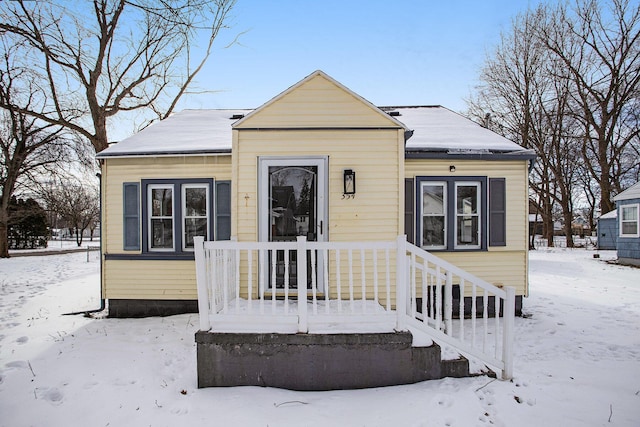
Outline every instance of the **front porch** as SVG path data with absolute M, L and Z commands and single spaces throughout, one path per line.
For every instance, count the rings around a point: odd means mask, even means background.
M 327 356 L 337 368 L 318 372 L 335 372 L 333 383 L 322 381 L 319 389 L 344 388 L 341 378 L 352 361 L 363 360 L 357 355 L 369 350 L 379 353 L 376 345 L 361 347 L 362 342 L 392 343 L 413 335 L 409 351 L 403 356 L 391 356 L 400 366 L 408 364 L 419 371 L 435 369 L 448 375 L 447 368 L 431 368 L 423 366 L 420 354 L 434 342 L 454 348 L 460 355 L 483 363 L 505 380 L 512 377 L 513 322 L 515 307 L 515 290 L 509 287 L 502 289 L 484 281 L 409 243 L 402 236 L 393 241 L 379 242 L 311 242 L 300 236 L 296 242 L 245 242 L 227 241 L 205 242 L 200 238 L 195 242 L 200 330 L 197 335 L 199 385 L 204 386 L 243 384 L 280 386 L 276 359 L 285 366 L 310 364 Z M 302 376 L 287 383 L 286 388 L 308 389 L 309 372 L 295 368 Z M 359 366 L 392 366 L 384 361 L 391 353 L 381 351 L 374 364 L 358 362 Z M 229 365 L 212 367 L 212 363 L 230 351 L 245 362 L 228 357 Z M 397 384 L 427 379 L 421 374 L 408 381 L 405 371 L 397 376 Z M 235 369 L 238 373 L 235 381 L 215 379 L 223 369 L 229 375 Z M 253 359 L 258 363 L 253 375 L 248 375 L 246 362 Z M 382 375 L 379 368 L 362 372 L 371 376 Z M 244 370 L 250 380 L 239 380 Z M 348 370 L 359 376 L 357 365 Z M 336 361 L 335 348 L 343 357 Z M 454 287 L 459 296 L 454 304 Z M 385 381 L 381 385 L 393 384 L 395 380 Z M 348 342 L 361 344 L 349 347 Z M 281 345 L 288 342 L 287 350 Z

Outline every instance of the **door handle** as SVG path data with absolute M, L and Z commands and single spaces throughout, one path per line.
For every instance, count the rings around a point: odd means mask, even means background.
M 319 227 L 320 230 L 319 233 L 321 236 L 323 233 L 323 221 L 321 220 L 318 227 Z

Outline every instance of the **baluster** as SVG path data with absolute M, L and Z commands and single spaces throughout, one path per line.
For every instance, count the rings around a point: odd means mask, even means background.
M 290 284 L 289 277 L 289 269 L 290 265 L 289 260 L 290 253 L 288 248 L 283 251 L 284 255 L 284 268 L 285 266 L 284 273 L 284 311 L 285 315 L 288 314 L 289 304 L 289 288 Z
M 488 290 L 484 288 L 483 299 L 483 348 L 482 346 L 483 352 L 486 352 L 486 347 L 488 331 Z
M 417 317 L 417 305 L 416 272 L 417 268 L 416 267 L 416 257 L 415 253 L 411 252 L 410 261 L 410 296 L 411 299 L 410 304 L 411 315 L 413 319 Z
M 363 313 L 366 313 L 366 288 L 365 265 L 365 249 L 361 247 L 360 251 L 361 273 L 361 296 L 363 308 Z
M 442 315 L 441 311 L 441 275 L 440 266 L 436 266 L 436 278 L 435 301 L 435 326 L 436 330 L 440 330 L 441 326 Z
M 427 305 L 429 295 L 428 294 L 427 280 L 428 268 L 428 263 L 426 259 L 423 259 L 423 264 L 422 281 L 421 279 L 422 285 L 422 306 L 421 304 L 422 319 L 425 324 L 428 324 L 428 315 L 427 311 L 428 303 Z
M 476 325 L 477 309 L 476 305 L 477 301 L 476 302 L 477 296 L 477 286 L 475 282 L 472 285 L 472 302 L 471 309 L 472 331 L 472 345 L 475 349 L 476 345 Z
M 461 341 L 464 341 L 464 322 L 465 318 L 464 307 L 465 283 L 465 279 L 460 277 L 459 292 L 459 323 L 460 327 L 459 332 Z
M 373 265 L 373 271 L 374 301 L 377 306 L 379 303 L 379 292 L 378 285 L 379 287 L 378 278 L 378 268 L 377 249 L 374 248 L 372 251 Z
M 234 294 L 235 298 L 236 313 L 239 313 L 240 309 L 240 275 L 239 271 L 240 267 L 240 250 L 236 249 L 234 252 L 234 269 L 233 274 L 234 276 L 235 290 Z
M 335 249 L 336 267 L 336 275 L 337 293 L 338 313 L 342 313 L 342 300 L 341 277 L 340 254 L 340 249 Z
M 276 294 L 277 284 L 276 280 L 277 274 L 276 270 L 277 266 L 277 250 L 269 250 L 271 257 L 271 268 L 272 272 L 271 289 L 271 308 L 272 314 L 276 314 Z
M 348 249 L 348 266 L 349 276 L 348 274 L 349 280 L 349 292 L 350 312 L 353 313 L 354 311 L 354 295 L 353 272 L 353 264 L 352 249 Z
M 267 274 L 266 267 L 266 255 L 265 250 L 261 248 L 258 253 L 258 280 L 259 290 L 260 310 L 260 314 L 264 314 L 264 309 L 265 283 L 265 279 Z
M 329 252 L 327 249 L 323 249 L 323 265 L 322 265 L 324 272 L 323 276 L 324 283 L 325 305 L 325 311 L 328 315 L 330 312 L 330 298 L 329 279 L 328 264 L 329 256 Z
M 495 358 L 500 359 L 499 349 L 500 335 L 500 318 L 499 314 L 500 308 L 500 298 L 498 295 L 494 295 L 494 302 L 495 324 Z
M 248 270 L 247 275 L 248 297 L 248 312 L 252 314 L 253 302 L 253 264 L 253 250 L 248 248 L 247 253 Z
M 389 311 L 391 310 L 391 289 L 390 266 L 390 250 L 385 248 L 386 275 L 386 310 Z M 405 284 L 396 284 L 396 286 L 405 286 Z
M 308 252 L 311 262 L 311 268 L 312 290 L 312 296 L 313 314 L 317 316 L 317 307 L 318 303 L 317 298 L 317 282 L 316 271 L 317 255 L 317 250 L 311 248 Z

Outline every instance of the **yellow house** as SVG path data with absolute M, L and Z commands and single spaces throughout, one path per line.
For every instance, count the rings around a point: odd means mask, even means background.
M 516 311 L 520 311 L 522 296 L 527 296 L 527 231 L 528 169 L 534 156 L 527 150 L 443 107 L 377 107 L 318 70 L 255 110 L 189 110 L 178 113 L 99 153 L 102 171 L 103 225 L 102 289 L 111 316 L 123 317 L 197 312 L 196 273 L 194 263 L 194 236 L 203 235 L 207 240 L 288 241 L 304 235 L 309 241 L 330 242 L 389 240 L 405 234 L 408 241 L 499 287 L 510 286 L 516 289 Z M 285 280 L 279 272 L 276 282 Z

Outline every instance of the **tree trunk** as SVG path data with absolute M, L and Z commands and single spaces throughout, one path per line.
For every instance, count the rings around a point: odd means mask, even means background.
M 8 245 L 8 215 L 7 208 L 3 205 L 0 209 L 0 258 L 9 258 Z

